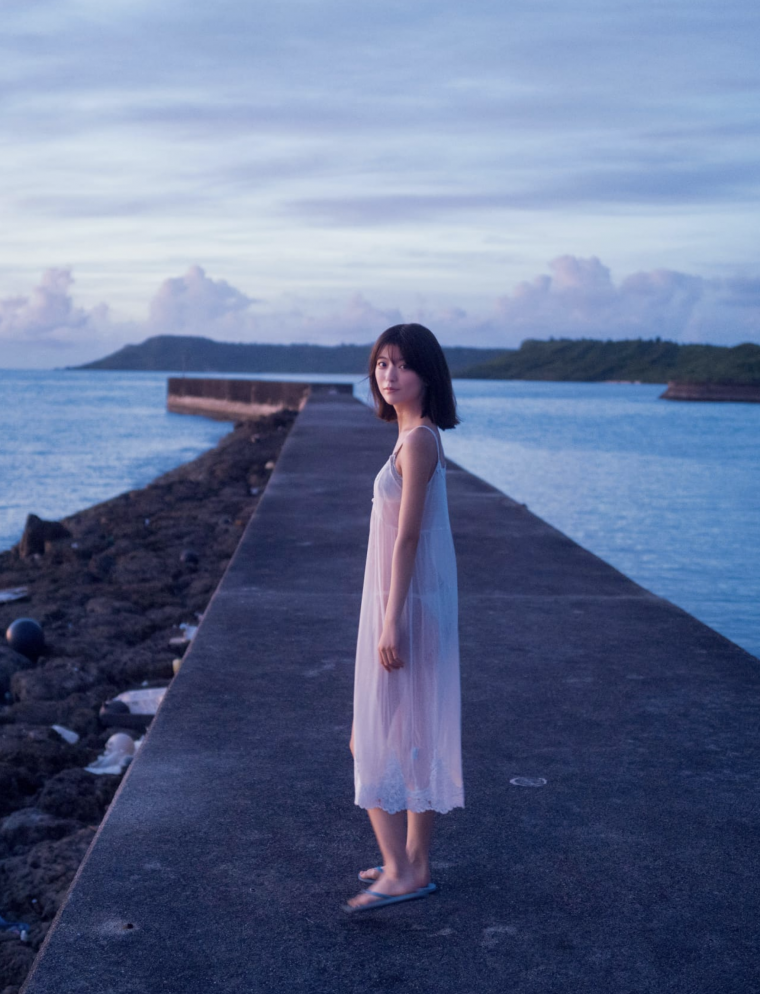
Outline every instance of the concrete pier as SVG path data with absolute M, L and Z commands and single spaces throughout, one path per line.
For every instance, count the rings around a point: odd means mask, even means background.
M 354 807 L 350 734 L 354 656 L 374 477 L 393 447 L 397 433 L 348 393 L 310 395 L 283 448 L 265 493 L 204 616 L 200 629 L 105 817 L 23 990 L 25 994 L 206 994 L 388 992 L 558 994 L 748 994 L 758 990 L 760 683 L 760 662 L 664 599 L 652 595 L 491 486 L 449 462 L 447 480 L 459 575 L 466 808 L 438 818 L 432 856 L 437 895 L 350 918 L 338 906 L 359 889 L 356 872 L 379 861 L 366 813 Z M 546 780 L 543 786 L 520 786 L 519 777 Z

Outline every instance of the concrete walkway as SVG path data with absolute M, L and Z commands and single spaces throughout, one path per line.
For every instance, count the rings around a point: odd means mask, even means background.
M 349 918 L 338 905 L 358 890 L 357 871 L 378 859 L 367 816 L 353 805 L 352 759 L 348 750 L 355 647 L 374 477 L 395 443 L 396 431 L 351 396 L 314 393 L 298 417 L 257 510 L 203 620 L 202 626 L 106 816 L 24 989 L 25 994 L 187 994 L 273 992 L 518 992 L 522 994 L 751 994 L 758 991 L 760 698 L 760 662 L 676 607 L 652 595 L 476 477 L 449 463 L 448 486 L 459 573 L 466 808 L 438 818 L 432 865 L 441 891 L 428 899 Z M 513 785 L 518 777 L 545 778 L 544 787 Z

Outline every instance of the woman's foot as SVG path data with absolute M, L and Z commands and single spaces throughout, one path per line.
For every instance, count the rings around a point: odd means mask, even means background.
M 363 891 L 346 902 L 352 908 L 375 903 L 379 900 L 378 893 L 387 896 L 397 896 L 414 892 L 427 885 L 430 880 L 418 883 L 416 878 L 412 873 L 392 879 L 387 874 L 383 873 L 373 879 L 377 880 L 377 884 L 372 888 L 373 894 Z M 371 870 L 367 872 L 376 872 L 376 870 Z
M 430 883 L 431 876 L 430 872 L 429 863 L 424 865 L 420 864 L 419 865 L 411 864 L 411 876 L 416 884 L 415 889 L 426 886 Z M 368 883 L 374 882 L 380 879 L 385 867 L 375 867 L 360 871 L 359 878 Z

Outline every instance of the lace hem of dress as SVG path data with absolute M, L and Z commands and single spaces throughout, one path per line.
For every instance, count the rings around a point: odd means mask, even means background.
M 442 772 L 440 761 L 431 779 L 432 784 L 426 788 L 418 790 L 409 790 L 403 782 L 399 782 L 399 775 L 388 770 L 388 775 L 378 782 L 363 784 L 357 781 L 355 792 L 355 804 L 365 809 L 380 808 L 391 814 L 404 810 L 420 813 L 430 809 L 440 813 L 446 813 L 456 807 L 464 808 L 464 792 L 463 785 L 458 785 Z
M 404 810 L 420 813 L 429 810 L 444 814 L 455 808 L 464 808 L 464 798 L 463 789 L 454 789 L 444 798 L 438 797 L 435 801 L 431 800 L 429 791 L 410 792 L 406 791 L 396 797 L 369 785 L 361 787 L 355 798 L 355 804 L 363 809 L 380 808 L 390 814 L 394 814 Z

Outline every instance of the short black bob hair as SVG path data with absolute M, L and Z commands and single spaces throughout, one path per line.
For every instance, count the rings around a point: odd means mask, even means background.
M 378 386 L 375 374 L 378 357 L 385 347 L 392 345 L 397 346 L 405 363 L 420 377 L 425 386 L 422 405 L 422 417 L 428 417 L 442 430 L 451 429 L 461 422 L 456 412 L 456 403 L 449 368 L 443 351 L 434 334 L 425 326 L 415 323 L 394 325 L 383 332 L 373 346 L 369 360 L 369 376 L 371 392 L 375 403 L 375 412 L 380 419 L 389 422 L 397 421 L 397 415 L 394 407 L 386 402 Z

